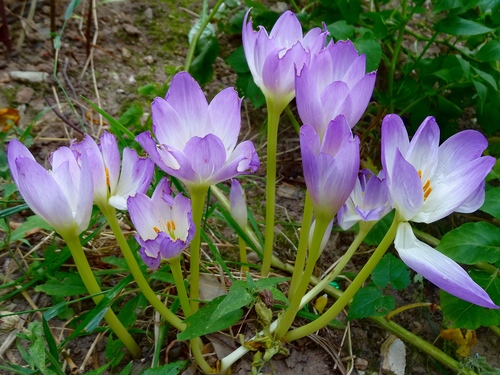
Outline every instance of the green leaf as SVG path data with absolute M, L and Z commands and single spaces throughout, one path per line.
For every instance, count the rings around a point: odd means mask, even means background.
M 494 30 L 480 23 L 462 18 L 455 15 L 451 15 L 446 17 L 437 24 L 435 25 L 435 29 L 440 32 L 446 33 L 451 35 L 460 36 L 469 36 L 478 35 L 490 32 Z
M 407 287 L 410 283 L 410 273 L 407 266 L 402 261 L 391 254 L 386 254 L 380 261 L 372 272 L 372 279 L 375 284 L 381 288 L 384 288 L 390 284 L 397 290 L 401 290 Z
M 500 187 L 496 187 L 487 191 L 486 192 L 485 200 L 480 210 L 487 213 L 500 220 Z
M 381 290 L 376 287 L 366 287 L 358 290 L 354 297 L 349 309 L 348 320 L 367 318 L 368 317 L 385 315 L 395 308 L 395 301 L 393 297 L 388 295 L 384 296 Z
M 161 366 L 154 368 L 150 368 L 141 373 L 141 375 L 176 375 L 180 374 L 183 369 L 187 366 L 188 362 L 186 361 L 177 361 L 172 363 L 171 363 Z
M 476 58 L 480 60 L 481 61 L 487 62 L 491 62 L 500 60 L 500 42 L 497 40 L 491 40 L 482 47 L 476 54 Z
M 60 279 L 50 278 L 46 284 L 39 285 L 35 287 L 35 292 L 42 292 L 48 295 L 59 296 L 68 296 L 83 295 L 88 294 L 88 291 L 79 275 L 75 274 L 73 276 L 65 278 Z
M 458 263 L 469 264 L 473 264 L 483 261 L 493 263 L 500 261 L 500 228 L 486 222 L 479 222 L 475 223 L 467 223 L 447 233 L 441 240 L 436 249 L 449 257 Z
M 389 229 L 394 219 L 395 210 L 393 210 L 376 223 L 374 227 L 373 227 L 363 241 L 368 245 L 373 246 L 378 246 L 382 240 Z
M 475 72 L 486 82 L 496 91 L 498 91 L 498 87 L 497 83 L 495 79 L 492 75 L 481 70 L 475 67 L 472 67 Z
M 146 300 L 143 294 L 139 293 L 133 298 L 124 305 L 120 310 L 118 314 L 119 319 L 125 327 L 131 327 L 135 322 L 137 318 L 137 312 L 140 308 L 145 306 Z
M 189 68 L 189 73 L 197 80 L 200 85 L 203 85 L 211 81 L 214 73 L 213 64 L 216 59 L 219 52 L 220 47 L 217 39 L 214 37 L 209 40 L 205 45 L 204 43 L 200 52 L 194 59 L 191 64 Z
M 245 288 L 241 287 L 235 288 L 232 287 L 227 295 L 217 307 L 211 316 L 209 321 L 213 322 L 218 320 L 222 317 L 226 315 L 231 313 L 236 310 L 240 310 L 241 308 L 250 304 L 255 300 L 254 296 Z
M 65 21 L 69 20 L 69 19 L 73 13 L 75 8 L 78 6 L 81 1 L 82 0 L 71 0 L 71 1 L 67 8 L 65 13 L 64 18 Z
M 111 363 L 108 363 L 94 370 L 88 372 L 84 375 L 100 375 L 104 373 L 107 370 Z
M 340 20 L 340 21 L 335 22 L 327 26 L 328 31 L 334 39 L 334 41 L 351 39 L 354 35 L 355 30 L 354 26 L 350 25 L 344 20 Z
M 257 280 L 255 283 L 256 288 L 263 289 L 268 289 L 276 286 L 280 283 L 290 280 L 290 278 L 282 277 L 280 278 L 265 278 Z
M 45 319 L 42 314 L 42 320 L 43 328 L 45 339 L 48 345 L 50 354 L 55 358 L 58 358 L 59 355 L 56 342 L 49 327 L 46 319 Z
M 236 73 L 240 74 L 243 73 L 250 73 L 250 70 L 245 56 L 243 47 L 241 46 L 240 46 L 230 54 L 226 61 Z
M 249 73 L 244 74 L 239 74 L 236 81 L 236 85 L 240 94 L 244 95 L 244 97 L 250 99 L 254 107 L 254 108 L 258 108 L 264 104 L 265 104 L 265 97 L 259 87 L 255 83 L 251 74 Z
M 231 313 L 225 315 L 216 321 L 212 321 L 211 317 L 219 305 L 224 299 L 227 296 L 221 296 L 214 299 L 184 321 L 187 325 L 186 330 L 177 335 L 179 341 L 187 340 L 193 338 L 199 337 L 204 335 L 222 330 L 227 328 L 238 322 L 243 315 L 243 311 L 241 309 L 232 311 Z
M 125 353 L 123 352 L 124 345 L 120 339 L 113 340 L 112 335 L 109 335 L 108 340 L 106 347 L 105 353 L 106 359 L 112 368 L 119 364 Z
M 445 324 L 453 328 L 461 328 L 474 330 L 482 326 L 495 326 L 500 324 L 500 310 L 488 309 L 478 306 L 462 300 L 443 291 L 442 290 L 440 295 L 441 301 L 441 307 L 443 312 Z M 494 302 L 498 305 L 500 304 L 500 279 L 496 275 L 492 275 L 486 272 L 474 270 L 468 273 L 475 282 L 484 288 Z
M 135 103 L 133 103 L 120 117 L 118 120 L 123 126 L 132 126 L 141 122 L 138 120 L 140 120 L 143 114 L 144 113 L 142 108 L 139 104 Z
M 357 50 L 360 54 L 366 54 L 367 59 L 366 64 L 366 71 L 370 72 L 378 69 L 382 56 L 382 49 L 378 41 L 372 38 L 363 36 L 362 38 L 358 38 L 354 43 Z
M 12 242 L 19 240 L 24 239 L 27 232 L 36 228 L 41 228 L 45 230 L 52 231 L 53 227 L 44 220 L 36 215 L 28 217 L 26 221 L 22 223 L 22 224 L 11 233 L 10 240 Z

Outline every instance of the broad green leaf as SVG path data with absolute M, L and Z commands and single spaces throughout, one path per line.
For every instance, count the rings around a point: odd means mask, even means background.
M 378 246 L 386 234 L 392 223 L 394 219 L 394 215 L 395 211 L 393 210 L 376 223 L 374 227 L 373 227 L 363 241 L 368 245 L 373 246 Z
M 496 187 L 487 191 L 486 192 L 485 200 L 480 210 L 487 213 L 500 220 L 500 187 Z
M 223 300 L 217 307 L 211 316 L 209 321 L 213 322 L 218 320 L 224 316 L 233 312 L 234 311 L 239 310 L 243 307 L 249 305 L 256 298 L 244 288 L 238 288 L 234 289 L 232 288 Z
M 486 86 L 480 82 L 476 80 L 472 80 L 475 88 L 478 95 L 478 107 L 477 111 L 482 112 L 485 102 L 486 102 L 488 90 Z
M 109 335 L 105 351 L 106 359 L 110 364 L 112 368 L 119 364 L 125 353 L 123 352 L 124 345 L 120 339 L 113 339 L 113 335 Z
M 189 68 L 189 73 L 197 80 L 200 85 L 208 84 L 212 79 L 214 71 L 213 64 L 217 57 L 219 52 L 220 48 L 218 41 L 214 36 L 207 42 L 201 46 L 201 50 L 194 59 L 191 64 Z
M 410 283 L 410 273 L 407 266 L 402 261 L 391 254 L 386 254 L 380 261 L 372 272 L 372 279 L 375 284 L 381 288 L 384 288 L 390 284 L 397 290 L 401 290 L 407 287 Z
M 436 249 L 449 257 L 459 263 L 468 264 L 472 264 L 483 261 L 493 263 L 500 261 L 500 228 L 485 222 L 479 222 L 475 223 L 467 223 L 447 233 L 441 240 Z
M 476 54 L 476 58 L 482 61 L 489 62 L 491 62 L 500 60 L 500 42 L 497 40 L 491 40 L 482 47 Z
M 193 338 L 199 337 L 204 335 L 228 328 L 239 321 L 243 314 L 241 309 L 232 311 L 231 313 L 225 315 L 216 321 L 212 321 L 211 317 L 219 305 L 224 299 L 227 296 L 221 296 L 214 299 L 184 321 L 187 325 L 186 330 L 177 335 L 179 341 L 187 340 Z
M 85 375 L 100 375 L 104 373 L 107 370 L 111 363 L 108 363 L 94 370 L 92 370 L 86 373 Z
M 344 20 L 340 20 L 340 21 L 335 22 L 327 26 L 327 29 L 331 36 L 336 40 L 334 41 L 351 39 L 354 35 L 355 30 L 354 26 L 353 26 L 349 24 Z
M 86 288 L 81 279 L 77 280 L 76 278 L 72 277 L 70 278 L 66 278 L 62 280 L 58 280 L 53 278 L 49 280 L 46 284 L 39 285 L 35 287 L 35 292 L 42 292 L 48 295 L 59 296 L 68 296 L 83 295 L 88 294 L 87 288 Z
M 79 4 L 82 1 L 80 0 L 71 0 L 71 1 L 67 8 L 65 13 L 64 18 L 65 21 L 69 20 L 75 9 Z
M 469 36 L 478 35 L 490 32 L 495 30 L 480 23 L 462 18 L 455 15 L 451 15 L 446 17 L 437 24 L 436 23 L 435 27 L 437 31 L 457 36 Z
M 25 238 L 26 232 L 27 232 L 36 228 L 41 228 L 45 230 L 52 231 L 53 229 L 51 225 L 37 215 L 29 216 L 25 222 L 24 222 L 17 228 L 11 233 L 10 240 L 12 242 Z
M 266 278 L 260 279 L 255 282 L 256 287 L 260 289 L 266 289 L 277 286 L 280 283 L 290 280 L 290 278 L 282 277 L 280 278 Z
M 382 49 L 378 41 L 368 37 L 363 36 L 363 37 L 356 40 L 354 44 L 357 50 L 361 54 L 366 54 L 367 59 L 366 64 L 367 73 L 378 69 L 382 56 Z
M 230 54 L 226 61 L 236 73 L 240 74 L 241 73 L 249 73 L 250 71 L 244 52 L 244 50 L 242 46 L 240 46 Z
M 384 296 L 381 290 L 376 287 L 366 287 L 358 290 L 354 297 L 349 309 L 348 320 L 367 318 L 368 317 L 385 315 L 395 308 L 395 301 L 393 297 L 388 295 Z
M 140 120 L 143 114 L 144 113 L 142 108 L 139 104 L 135 103 L 133 103 L 120 117 L 117 121 L 126 126 L 126 127 L 136 125 L 134 124 L 140 123 Z
M 490 74 L 483 71 L 475 67 L 472 67 L 475 72 L 486 82 L 496 91 L 498 90 L 498 86 L 496 81 L 494 77 Z
M 251 74 L 249 73 L 243 73 L 238 75 L 238 77 L 236 81 L 236 85 L 240 94 L 244 95 L 244 97 L 250 99 L 254 107 L 254 108 L 258 108 L 265 104 L 265 97 L 259 87 L 255 83 Z
M 451 328 L 461 328 L 474 330 L 482 326 L 496 326 L 500 324 L 500 310 L 488 309 L 478 306 L 462 300 L 441 290 L 440 298 L 444 317 L 444 323 Z M 474 270 L 469 273 L 473 280 L 486 290 L 492 300 L 498 305 L 500 305 L 500 279 L 496 275 L 492 275 L 486 272 Z
M 176 375 L 180 374 L 183 369 L 187 366 L 188 362 L 189 361 L 178 361 L 171 363 L 161 366 L 155 368 L 151 368 L 147 369 L 139 375 Z

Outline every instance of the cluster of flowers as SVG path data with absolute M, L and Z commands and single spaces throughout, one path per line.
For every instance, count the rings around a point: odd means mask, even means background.
M 266 96 L 285 105 L 295 96 L 299 115 L 304 124 L 299 134 L 305 181 L 313 203 L 315 218 L 330 222 L 337 216 L 338 224 L 346 230 L 358 221 L 377 221 L 394 208 L 401 219 L 394 245 L 406 264 L 442 289 L 463 299 L 482 306 L 496 308 L 495 304 L 458 264 L 418 240 L 414 235 L 408 222 L 434 222 L 454 212 L 474 212 L 484 201 L 484 179 L 495 163 L 492 157 L 482 155 L 488 141 L 478 132 L 471 130 L 460 132 L 439 146 L 439 126 L 431 116 L 424 121 L 411 141 L 401 119 L 396 115 L 386 115 L 382 125 L 382 170 L 376 175 L 368 171 L 359 172 L 359 139 L 350 131 L 363 114 L 371 97 L 376 77 L 375 72 L 366 74 L 366 57 L 358 53 L 350 41 L 326 42 L 327 32 L 315 28 L 304 36 L 299 22 L 291 12 L 285 12 L 269 34 L 262 28 L 256 32 L 246 15 L 243 30 L 243 43 L 249 66 L 255 80 Z M 8 161 L 13 178 L 27 204 L 61 234 L 84 231 L 88 227 L 93 203 L 127 209 L 138 234 L 142 258 L 149 267 L 157 268 L 162 260 L 178 256 L 191 240 L 196 230 L 193 224 L 190 201 L 179 193 L 174 197 L 166 179 L 161 180 L 150 199 L 146 194 L 156 165 L 166 173 L 181 180 L 189 190 L 212 185 L 240 175 L 255 172 L 260 164 L 252 141 L 237 144 L 241 119 L 240 113 L 241 99 L 232 87 L 221 91 L 209 104 L 197 82 L 185 71 L 174 76 L 165 98 L 156 98 L 152 104 L 153 135 L 148 131 L 136 137 L 151 159 L 140 158 L 135 151 L 125 147 L 121 163 L 116 139 L 106 132 L 98 146 L 90 136 L 54 152 L 50 159 L 52 171 L 44 169 L 21 142 L 12 139 L 8 149 Z

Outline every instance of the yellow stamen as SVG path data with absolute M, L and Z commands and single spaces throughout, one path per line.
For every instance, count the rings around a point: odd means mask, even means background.
M 153 228 L 156 233 L 159 233 L 160 231 L 155 225 Z
M 109 171 L 107 167 L 105 167 L 106 183 L 107 186 L 110 187 L 110 184 Z
M 175 232 L 176 227 L 175 222 L 174 220 L 169 220 L 171 221 L 167 221 L 166 226 L 167 226 L 167 230 L 169 234 L 172 239 L 176 239 Z
M 422 171 L 423 170 L 418 170 L 418 174 L 421 180 L 423 174 Z

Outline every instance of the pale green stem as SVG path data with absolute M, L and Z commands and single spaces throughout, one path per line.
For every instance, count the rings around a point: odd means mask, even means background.
M 102 293 L 101 289 L 96 280 L 93 274 L 90 266 L 85 255 L 78 236 L 76 233 L 69 233 L 62 237 L 67 244 L 72 254 L 76 267 L 90 295 L 96 295 L 92 297 L 95 303 L 98 304 L 104 297 L 99 293 Z M 134 358 L 140 358 L 141 354 L 141 350 L 130 334 L 117 317 L 110 307 L 108 309 L 104 317 L 110 327 L 131 353 Z
M 192 309 L 184 282 L 184 278 L 180 262 L 181 258 L 180 256 L 169 259 L 169 261 L 172 273 L 176 286 L 177 290 L 177 294 L 179 298 L 184 314 L 187 318 L 192 315 Z M 198 365 L 204 373 L 209 373 L 213 372 L 211 367 L 205 360 L 201 352 L 201 349 L 203 344 L 200 338 L 195 338 L 190 340 L 190 346 L 194 357 Z
M 401 221 L 397 212 L 393 222 L 393 223 L 377 248 L 368 261 L 350 285 L 342 295 L 324 314 L 314 321 L 289 332 L 284 336 L 284 340 L 288 342 L 296 340 L 315 332 L 325 326 L 338 315 L 343 308 L 350 302 L 354 295 L 361 287 L 392 243 L 395 237 L 398 225 Z
M 310 279 L 312 275 L 318 258 L 319 258 L 322 241 L 329 224 L 329 221 L 320 218 L 316 218 L 315 226 L 306 267 L 301 276 L 301 281 L 298 285 L 290 301 L 290 305 L 280 319 L 278 325 L 275 336 L 275 339 L 279 340 L 285 335 L 292 324 L 298 311 L 300 310 L 300 304 L 309 284 Z
M 338 263 L 331 272 L 312 289 L 305 295 L 301 303 L 305 304 L 309 302 L 321 292 L 325 289 L 327 285 L 337 277 L 347 264 L 354 254 L 362 242 L 373 226 L 374 226 L 375 222 L 365 222 L 359 221 L 360 231 L 344 255 L 340 259 Z
M 248 262 L 247 257 L 247 253 L 246 244 L 243 238 L 239 236 L 238 238 L 240 257 L 240 262 L 242 263 L 241 270 L 243 274 L 249 271 L 249 267 L 247 266 Z
M 299 242 L 294 266 L 294 270 L 290 284 L 288 295 L 289 300 L 291 300 L 295 294 L 296 290 L 302 279 L 302 274 L 304 270 L 305 261 L 307 256 L 307 249 L 310 229 L 312 221 L 313 213 L 313 207 L 309 192 L 307 190 L 305 200 L 303 216 Z
M 107 220 L 120 248 L 130 270 L 140 290 L 149 302 L 164 318 L 167 321 L 178 330 L 183 331 L 186 327 L 182 320 L 169 310 L 157 297 L 144 276 L 138 264 L 134 255 L 131 250 L 121 229 L 116 214 L 116 210 L 111 206 L 98 205 Z
M 262 262 L 261 275 L 266 278 L 270 271 L 274 245 L 275 204 L 276 184 L 276 162 L 278 126 L 282 108 L 275 103 L 270 99 L 266 99 L 268 113 L 267 134 L 267 151 L 266 174 L 266 212 L 265 243 Z
M 190 286 L 191 308 L 193 314 L 198 310 L 199 306 L 198 298 L 199 294 L 200 251 L 201 241 L 201 224 L 205 199 L 209 187 L 204 185 L 193 185 L 188 187 L 191 199 L 193 222 L 196 229 L 195 235 L 190 245 Z
M 488 328 L 493 332 L 499 337 L 500 337 L 500 328 L 497 326 L 489 326 Z

